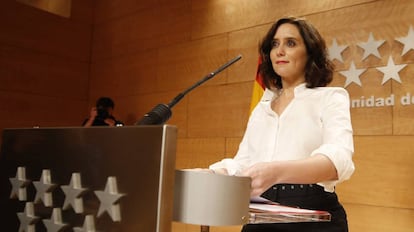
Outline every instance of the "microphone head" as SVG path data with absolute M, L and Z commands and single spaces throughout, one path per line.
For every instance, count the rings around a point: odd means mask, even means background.
M 169 106 L 165 104 L 159 104 L 153 108 L 150 112 L 146 113 L 142 119 L 135 124 L 137 125 L 161 125 L 165 123 L 171 116 L 172 112 Z

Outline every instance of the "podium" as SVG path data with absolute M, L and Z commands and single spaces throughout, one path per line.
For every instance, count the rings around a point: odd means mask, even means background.
M 251 202 L 250 193 L 250 189 L 251 179 L 247 177 L 221 175 L 204 171 L 186 170 L 176 170 L 175 179 L 174 202 L 173 220 L 184 223 L 200 225 L 200 232 L 209 232 L 210 226 L 226 226 L 247 224 L 280 223 L 311 222 L 321 223 L 330 221 L 331 215 L 325 211 L 302 209 L 280 205 L 262 198 L 256 202 Z
M 177 128 L 169 125 L 150 126 L 47 128 L 4 129 L 0 157 L 0 231 L 50 232 L 67 231 L 82 232 L 109 231 L 126 232 L 135 231 L 158 232 L 171 232 L 171 221 L 200 225 L 202 231 L 208 231 L 210 226 L 242 225 L 248 223 L 280 223 L 310 221 L 328 221 L 330 215 L 325 212 L 273 212 L 258 210 L 252 211 L 250 207 L 250 178 L 231 176 L 186 170 L 175 170 Z
M 220 226 L 239 225 L 246 224 L 249 219 L 249 205 L 251 180 L 247 177 L 239 177 L 215 174 L 200 171 L 186 170 L 176 170 L 175 177 L 173 220 L 184 223 L 200 225 L 200 232 L 208 232 L 210 226 Z
M 46 231 L 50 232 L 65 231 L 85 232 L 100 231 L 143 231 L 170 232 L 173 208 L 174 174 L 177 130 L 175 126 L 164 125 L 158 126 L 93 127 L 89 128 L 47 128 L 5 129 L 3 133 L 0 160 L 0 191 L 1 231 Z

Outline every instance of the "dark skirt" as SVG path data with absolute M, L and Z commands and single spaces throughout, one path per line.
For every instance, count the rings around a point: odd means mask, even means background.
M 331 215 L 331 222 L 306 222 L 284 223 L 247 224 L 242 227 L 242 232 L 321 232 L 347 232 L 348 229 L 346 213 L 343 207 L 339 202 L 336 193 L 325 192 L 323 187 L 315 184 L 311 185 L 287 184 L 278 184 L 268 189 L 262 196 L 272 201 L 277 202 L 283 205 L 292 206 L 307 209 L 328 211 Z

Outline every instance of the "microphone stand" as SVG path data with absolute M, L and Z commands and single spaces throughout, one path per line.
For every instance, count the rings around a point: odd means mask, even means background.
M 142 119 L 135 124 L 137 125 L 159 125 L 163 124 L 171 117 L 172 113 L 171 108 L 177 104 L 183 97 L 195 88 L 199 86 L 233 64 L 237 61 L 241 59 L 242 55 L 238 55 L 238 56 L 229 61 L 214 71 L 205 76 L 205 77 L 184 91 L 178 94 L 170 103 L 166 104 L 159 104 L 153 108 L 150 112 L 146 113 Z

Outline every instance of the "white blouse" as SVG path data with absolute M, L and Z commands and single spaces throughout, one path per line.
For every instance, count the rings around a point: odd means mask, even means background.
M 350 178 L 355 169 L 352 157 L 354 151 L 349 99 L 349 95 L 345 89 L 338 87 L 332 87 L 306 88 L 305 84 L 301 84 L 294 89 L 294 98 L 280 115 L 276 114 L 271 108 L 271 102 L 277 96 L 274 91 L 266 89 L 260 101 L 251 114 L 245 133 L 236 155 L 233 159 L 225 159 L 211 165 L 210 169 L 226 168 L 230 175 L 236 175 L 246 168 L 256 163 L 261 162 L 304 159 L 316 154 L 322 154 L 328 157 L 336 168 L 339 180 L 317 183 L 325 188 L 325 191 L 333 192 L 336 184 Z

